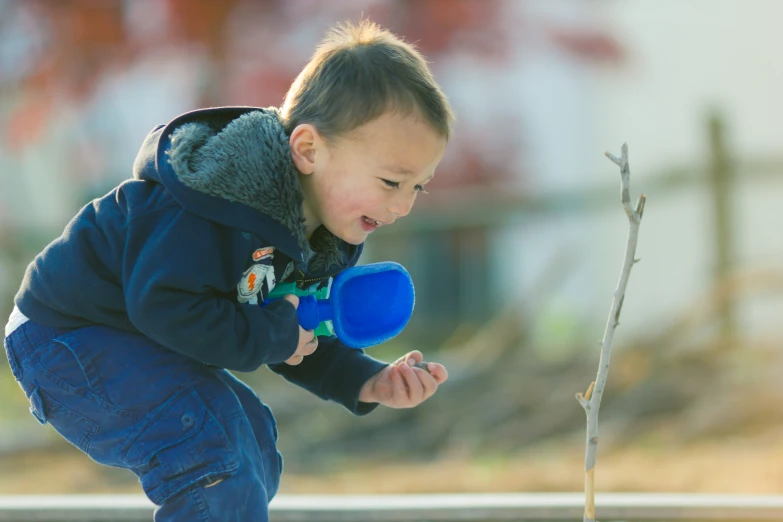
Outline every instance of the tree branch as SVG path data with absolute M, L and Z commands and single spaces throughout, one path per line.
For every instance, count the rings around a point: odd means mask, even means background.
M 612 342 L 615 329 L 619 324 L 619 318 L 631 269 L 638 260 L 635 257 L 639 227 L 643 213 L 646 197 L 643 193 L 639 196 L 635 209 L 630 206 L 630 190 L 629 186 L 630 174 L 627 143 L 622 145 L 620 159 L 606 151 L 606 156 L 621 168 L 621 201 L 629 222 L 629 231 L 624 260 L 619 280 L 613 298 L 601 346 L 599 365 L 596 379 L 583 396 L 580 392 L 576 396 L 577 400 L 586 412 L 587 422 L 585 469 L 585 509 L 583 522 L 595 522 L 594 481 L 594 470 L 597 452 L 598 436 L 598 415 L 602 398 L 609 372 Z

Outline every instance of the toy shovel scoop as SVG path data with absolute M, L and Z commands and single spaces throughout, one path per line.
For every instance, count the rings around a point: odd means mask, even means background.
M 379 344 L 397 336 L 407 324 L 413 312 L 415 297 L 414 287 L 410 276 L 403 266 L 394 262 L 380 262 L 347 269 L 335 276 L 327 299 L 317 299 L 312 295 L 301 296 L 297 311 L 300 325 L 305 329 L 314 330 L 324 321 L 331 321 L 335 335 L 347 346 L 355 348 L 363 348 Z

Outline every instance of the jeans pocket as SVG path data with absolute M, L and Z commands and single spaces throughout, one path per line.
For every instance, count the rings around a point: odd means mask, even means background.
M 52 339 L 49 343 L 37 349 L 32 359 L 35 373 L 52 384 L 71 395 L 83 397 L 106 412 L 135 421 L 139 420 L 144 416 L 137 411 L 120 408 L 113 403 L 106 390 L 103 380 L 100 375 L 91 350 L 78 338 L 73 333 L 69 332 Z
M 173 496 L 195 485 L 211 482 L 234 474 L 239 466 L 239 459 L 223 428 L 194 390 L 175 397 L 153 412 L 151 420 L 142 431 L 131 443 L 125 455 L 125 464 L 137 473 L 146 494 L 154 504 L 161 505 Z
M 69 442 L 86 453 L 88 452 L 93 438 L 98 431 L 98 425 L 90 420 L 69 408 L 54 397 L 43 390 L 36 384 L 32 389 L 29 396 L 30 410 L 34 417 L 42 424 L 48 423 Z
M 94 392 L 96 387 L 95 376 L 90 357 L 86 355 L 82 345 L 72 334 L 68 333 L 53 339 L 46 347 L 36 351 L 36 357 L 40 367 L 48 376 L 52 380 L 67 389 Z

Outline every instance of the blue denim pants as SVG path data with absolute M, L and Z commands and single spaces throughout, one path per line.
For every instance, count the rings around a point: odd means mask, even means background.
M 253 391 L 227 371 L 207 366 L 169 350 L 141 335 L 100 326 L 68 330 L 47 327 L 28 321 L 12 333 L 4 342 L 11 370 L 30 402 L 31 413 L 43 424 L 48 423 L 66 439 L 98 463 L 128 469 L 137 475 L 148 498 L 157 506 L 154 518 L 156 522 L 185 521 L 268 521 L 268 505 L 278 488 L 283 461 L 276 447 L 277 431 L 272 413 Z

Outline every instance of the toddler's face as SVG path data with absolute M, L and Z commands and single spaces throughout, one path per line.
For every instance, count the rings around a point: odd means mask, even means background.
M 305 201 L 305 214 L 310 232 L 322 224 L 336 236 L 351 244 L 363 243 L 369 234 L 381 226 L 388 225 L 410 212 L 418 194 L 432 177 L 445 151 L 446 140 L 440 136 L 426 123 L 414 115 L 404 116 L 390 112 L 356 129 L 349 135 L 329 144 L 316 139 L 311 173 L 301 177 Z

